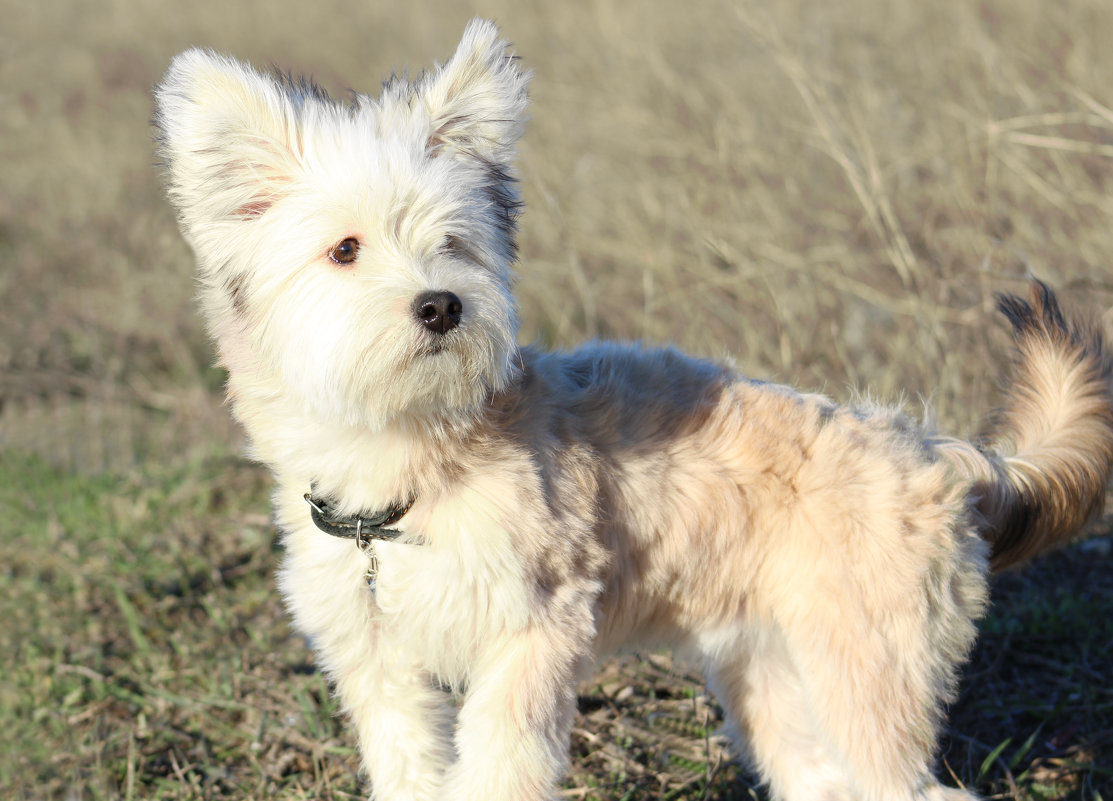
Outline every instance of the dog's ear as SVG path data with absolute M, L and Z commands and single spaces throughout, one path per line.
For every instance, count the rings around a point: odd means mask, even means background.
M 299 151 L 303 145 L 302 120 L 308 109 L 325 101 L 324 93 L 312 86 L 258 73 L 249 66 L 205 50 L 193 49 L 176 56 L 155 92 L 156 108 L 154 117 L 160 154 L 168 173 L 167 193 L 178 211 L 188 235 L 196 236 L 198 225 L 246 220 L 260 216 L 289 190 L 299 170 Z
M 417 84 L 418 94 L 425 106 L 430 123 L 427 146 L 430 153 L 437 154 L 444 150 L 478 157 L 489 162 L 507 165 L 513 160 L 516 143 L 524 128 L 528 101 L 527 90 L 530 74 L 520 68 L 517 57 L 508 52 L 508 43 L 500 38 L 498 28 L 490 21 L 475 18 L 468 24 L 456 52 L 446 64 L 438 67 Z

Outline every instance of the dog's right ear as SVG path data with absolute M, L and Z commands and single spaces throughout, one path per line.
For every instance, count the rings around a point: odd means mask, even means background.
M 531 75 L 522 69 L 493 22 L 475 18 L 467 26 L 455 53 L 446 64 L 437 68 L 418 83 L 416 89 L 429 117 L 427 149 L 432 155 L 447 149 L 455 153 L 477 156 L 491 163 L 508 167 L 513 160 L 516 143 L 523 132 L 528 102 L 527 89 Z
M 189 238 L 196 241 L 209 226 L 257 218 L 288 192 L 299 169 L 301 119 L 308 106 L 323 98 L 323 93 L 308 84 L 298 85 L 259 73 L 247 65 L 205 50 L 191 49 L 174 58 L 162 82 L 155 89 L 156 107 L 154 121 L 157 130 L 158 150 L 168 174 L 167 191 Z

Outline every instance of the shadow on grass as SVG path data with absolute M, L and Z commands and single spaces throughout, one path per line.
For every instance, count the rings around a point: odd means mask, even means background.
M 1113 793 L 1113 538 L 1110 534 L 1113 519 L 1108 518 L 1095 528 L 1095 538 L 1035 561 L 1020 571 L 996 576 L 992 583 L 992 610 L 980 627 L 982 633 L 965 675 L 961 697 L 952 710 L 950 733 L 942 758 L 965 782 L 975 782 L 983 793 L 1011 798 L 1109 798 Z

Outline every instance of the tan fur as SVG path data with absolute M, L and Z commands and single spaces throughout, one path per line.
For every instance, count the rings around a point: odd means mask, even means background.
M 1003 568 L 1068 539 L 1099 505 L 1113 454 L 1109 361 L 1098 335 L 1064 320 L 1049 290 L 1036 284 L 1031 301 L 1001 300 L 1017 331 L 1019 361 L 995 437 L 979 446 L 936 435 L 892 408 L 841 408 L 825 398 L 746 379 L 728 365 L 692 359 L 676 351 L 597 343 L 566 354 L 515 347 L 516 311 L 510 290 L 517 202 L 511 171 L 528 79 L 489 23 L 473 22 L 453 58 L 413 84 L 394 80 L 378 100 L 362 96 L 344 107 L 315 90 L 197 50 L 178 57 L 157 92 L 160 148 L 168 167 L 169 193 L 198 259 L 203 311 L 229 374 L 228 395 L 258 457 L 276 475 L 275 512 L 287 553 L 278 581 L 297 625 L 308 635 L 355 726 L 375 799 L 423 801 L 525 801 L 550 798 L 566 764 L 576 685 L 601 653 L 629 646 L 673 646 L 704 665 L 740 748 L 777 797 L 786 801 L 897 801 L 971 797 L 941 786 L 929 772 L 940 720 L 984 608 L 990 555 Z M 302 496 L 311 488 L 347 515 L 417 498 L 397 526 L 401 538 L 374 544 L 379 567 L 373 590 L 365 580 L 370 560 L 350 542 L 319 531 Z M 460 307 L 457 323 L 432 326 L 419 298 L 450 291 Z M 337 243 L 352 243 L 353 259 L 333 259 Z M 457 708 L 447 702 L 442 685 L 460 695 Z
M 1113 403 L 1110 380 L 1113 366 L 1099 331 L 1065 319 L 1051 290 L 1040 282 L 1032 283 L 1029 303 L 1011 295 L 1000 299 L 1001 309 L 1012 321 L 1020 356 L 1005 406 L 985 447 L 975 454 L 963 443 L 953 443 L 943 451 L 975 482 L 974 491 L 986 520 L 982 533 L 993 545 L 992 567 L 998 570 L 1019 565 L 1041 552 L 1069 540 L 1088 519 L 1101 511 L 1113 457 Z

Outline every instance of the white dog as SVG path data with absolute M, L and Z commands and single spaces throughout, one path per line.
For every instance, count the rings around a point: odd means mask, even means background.
M 674 646 L 703 663 L 739 743 L 776 797 L 790 801 L 971 798 L 940 786 L 930 772 L 940 717 L 985 605 L 987 568 L 1010 566 L 1071 536 L 1100 504 L 1113 453 L 1110 365 L 1098 334 L 1063 318 L 1049 289 L 1036 283 L 1030 302 L 1007 296 L 1000 304 L 1015 328 L 1020 360 L 995 437 L 977 445 L 935 435 L 891 408 L 843 409 L 822 397 L 745 379 L 727 365 L 691 359 L 675 351 L 597 343 L 567 354 L 519 348 L 511 279 L 518 202 L 511 164 L 525 116 L 527 77 L 489 22 L 470 23 L 453 58 L 416 81 L 391 80 L 380 95 L 338 104 L 313 86 L 196 49 L 177 56 L 157 91 L 157 126 L 170 197 L 197 258 L 202 307 L 228 377 L 228 396 L 258 458 L 276 477 L 275 508 L 287 552 L 279 583 L 298 626 L 308 634 L 356 727 L 374 799 L 513 801 L 550 798 L 565 768 L 578 682 L 601 652 L 635 643 Z M 443 685 L 460 694 L 458 708 L 446 701 Z

